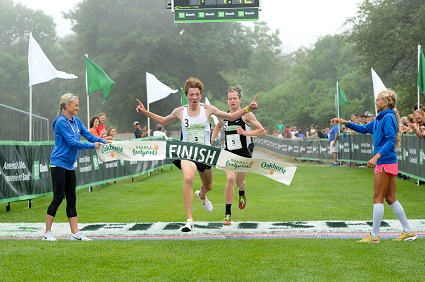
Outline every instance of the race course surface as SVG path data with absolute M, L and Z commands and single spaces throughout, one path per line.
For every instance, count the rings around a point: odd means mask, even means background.
M 79 227 L 84 235 L 94 240 L 210 240 L 233 239 L 272 239 L 283 238 L 348 239 L 362 238 L 371 231 L 372 221 L 333 221 L 302 221 L 280 222 L 232 222 L 232 226 L 223 226 L 222 222 L 195 222 L 195 227 L 193 231 L 188 233 L 180 231 L 186 222 L 146 222 L 124 223 L 79 223 Z M 0 240 L 40 240 L 45 228 L 45 223 L 0 223 Z M 395 239 L 403 229 L 398 220 L 385 220 L 381 222 L 380 235 L 383 240 Z M 69 223 L 54 223 L 52 230 L 55 237 L 60 240 L 69 240 L 70 236 Z M 410 226 L 416 233 L 419 239 L 425 238 L 425 219 L 409 219 Z M 254 150 L 254 158 L 277 159 L 290 165 L 294 165 L 290 160 L 281 158 L 271 153 L 261 150 Z M 296 165 L 311 165 L 302 163 Z

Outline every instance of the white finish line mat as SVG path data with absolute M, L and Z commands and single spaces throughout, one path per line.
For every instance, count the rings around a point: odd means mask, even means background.
M 79 223 L 79 227 L 85 236 L 100 240 L 151 240 L 172 239 L 176 240 L 217 239 L 241 239 L 264 238 L 357 238 L 362 237 L 371 231 L 372 222 L 368 221 L 294 221 L 292 222 L 232 222 L 232 226 L 223 226 L 222 222 L 195 222 L 195 228 L 190 232 L 180 232 L 185 222 L 151 222 L 129 223 Z M 44 231 L 45 223 L 0 223 L 0 239 L 40 239 Z M 383 239 L 397 237 L 402 230 L 399 220 L 386 220 L 381 223 L 380 235 Z M 54 223 L 52 229 L 54 236 L 58 239 L 69 239 L 70 233 L 69 223 Z M 412 229 L 417 233 L 418 237 L 425 237 L 425 220 L 409 220 Z

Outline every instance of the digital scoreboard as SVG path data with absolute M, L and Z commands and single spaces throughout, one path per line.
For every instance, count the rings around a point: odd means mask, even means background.
M 248 21 L 256 21 L 259 19 L 260 1 L 262 0 L 174 0 L 172 4 L 172 8 L 175 15 L 175 23 L 196 22 L 213 22 Z
M 189 9 L 212 8 L 237 8 L 244 7 L 259 8 L 259 0 L 174 0 L 174 9 Z

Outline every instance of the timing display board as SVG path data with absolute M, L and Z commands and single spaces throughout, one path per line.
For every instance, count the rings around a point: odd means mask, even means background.
M 259 4 L 260 0 L 174 0 L 174 10 L 185 9 L 190 9 L 221 8 L 239 8 L 243 7 L 252 8 L 259 8 Z
M 175 16 L 175 23 L 202 22 L 223 22 L 246 21 L 257 21 L 259 18 L 259 14 L 260 0 L 174 0 L 173 4 L 173 8 Z

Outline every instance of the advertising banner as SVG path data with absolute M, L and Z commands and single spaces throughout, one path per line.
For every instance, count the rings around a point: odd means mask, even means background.
M 81 150 L 75 165 L 77 180 L 77 189 L 126 178 L 140 175 L 164 166 L 172 165 L 172 161 L 176 159 L 185 159 L 207 164 L 222 169 L 250 172 L 260 174 L 285 184 L 289 185 L 297 168 L 276 162 L 272 163 L 268 160 L 256 159 L 245 159 L 217 148 L 189 143 L 157 140 L 147 141 L 139 140 L 137 141 L 116 141 L 109 145 L 103 145 L 99 150 Z M 50 169 L 49 165 L 53 142 L 26 142 L 0 141 L 0 204 L 8 202 L 30 199 L 40 197 L 52 191 Z M 321 161 L 332 160 L 332 155 L 329 151 L 329 143 L 328 139 L 302 140 L 295 140 L 279 138 L 268 135 L 259 137 L 254 139 L 256 147 L 268 150 L 278 155 L 303 160 L 312 160 Z M 397 151 L 399 168 L 399 172 L 414 179 L 425 181 L 424 152 L 425 140 L 412 135 L 403 135 L 401 139 L 401 146 Z M 373 142 L 372 135 L 352 134 L 339 134 L 339 160 L 343 162 L 365 164 L 373 155 Z
M 100 146 L 97 151 L 99 159 L 112 161 L 117 160 L 137 160 L 141 161 L 145 158 L 151 160 L 175 159 L 186 160 L 190 160 L 209 165 L 214 166 L 219 169 L 230 170 L 237 172 L 248 172 L 260 174 L 287 185 L 290 185 L 296 170 L 294 166 L 288 166 L 279 161 L 241 157 L 230 152 L 209 146 L 200 145 L 191 143 L 172 141 L 158 141 L 118 141 L 111 144 Z

